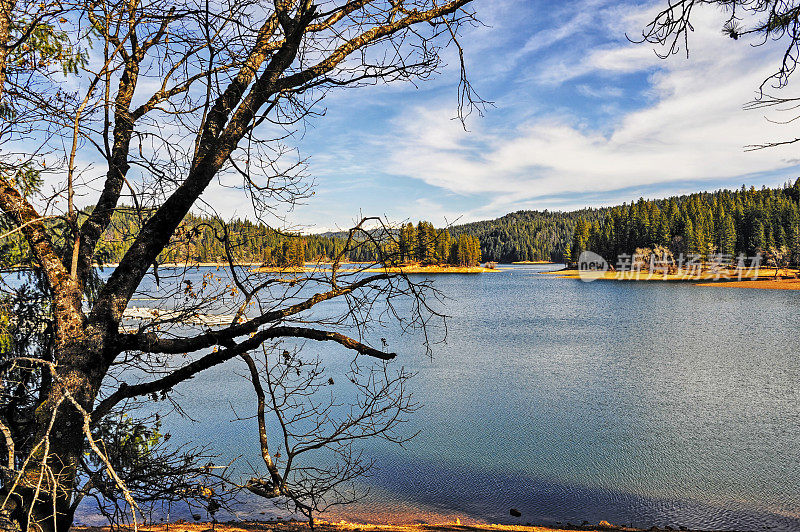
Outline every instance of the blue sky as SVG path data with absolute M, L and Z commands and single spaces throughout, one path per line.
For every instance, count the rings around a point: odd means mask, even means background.
M 309 173 L 316 182 L 315 195 L 291 213 L 288 220 L 314 231 L 348 226 L 362 214 L 384 216 L 393 221 L 428 219 L 438 224 L 494 218 L 518 209 L 573 209 L 724 187 L 777 185 L 800 174 L 794 148 L 747 152 L 742 147 L 767 140 L 793 137 L 792 126 L 770 123 L 761 111 L 745 111 L 741 107 L 755 97 L 758 84 L 776 68 L 780 50 L 773 46 L 753 47 L 746 41 L 733 41 L 721 34 L 723 14 L 713 7 L 697 11 L 688 60 L 683 53 L 662 61 L 648 44 L 632 44 L 625 36 L 639 33 L 659 2 L 475 0 L 474 6 L 486 26 L 472 29 L 463 37 L 470 76 L 480 95 L 494 103 L 482 118 L 472 115 L 465 133 L 455 117 L 458 67 L 454 48 L 445 52 L 446 66 L 436 78 L 415 86 L 408 84 L 369 87 L 332 93 L 324 102 L 326 115 L 310 122 L 302 137 L 296 139 L 302 157 L 309 157 Z M 232 196 L 223 212 L 235 213 L 236 201 Z

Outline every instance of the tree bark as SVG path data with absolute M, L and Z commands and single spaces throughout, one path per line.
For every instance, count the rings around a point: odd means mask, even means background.
M 90 412 L 108 368 L 102 361 L 103 338 L 90 333 L 62 342 L 55 354 L 58 365 L 43 367 L 42 372 L 52 372 L 48 390 L 44 390 L 44 401 L 36 408 L 36 428 L 33 441 L 39 446 L 22 475 L 21 486 L 16 491 L 22 498 L 22 510 L 25 517 L 20 526 L 25 531 L 28 527 L 28 515 L 30 515 L 30 525 L 45 532 L 65 532 L 71 527 L 74 511 L 72 503 L 80 459 L 84 451 L 84 412 Z M 73 400 L 79 404 L 83 412 L 74 405 Z
M 145 73 L 147 49 L 166 37 L 174 12 L 147 19 L 156 28 L 147 40 L 139 43 L 136 24 L 146 18 L 133 3 L 116 30 L 94 19 L 93 8 L 84 13 L 103 37 L 117 48 L 121 56 L 119 82 L 113 104 L 113 143 L 108 146 L 108 112 L 112 104 L 106 100 L 105 158 L 108 165 L 98 202 L 75 236 L 77 245 L 59 251 L 57 239 L 32 204 L 16 189 L 12 176 L 0 174 L 0 209 L 17 224 L 45 278 L 55 324 L 52 360 L 38 360 L 43 375 L 34 416 L 35 427 L 28 436 L 37 446 L 14 489 L 17 503 L 13 518 L 24 531 L 29 527 L 46 532 L 67 532 L 73 522 L 75 486 L 86 441 L 87 415 L 97 422 L 121 400 L 169 388 L 210 367 L 253 350 L 267 340 L 288 337 L 335 342 L 353 351 L 386 361 L 396 354 L 379 351 L 340 333 L 285 324 L 289 318 L 327 300 L 347 296 L 375 281 L 388 281 L 389 275 L 375 275 L 341 288 L 332 280 L 330 289 L 293 305 L 284 301 L 247 322 L 185 338 L 158 337 L 157 333 L 120 335 L 119 327 L 124 309 L 152 264 L 169 242 L 175 230 L 243 140 L 253 129 L 268 102 L 310 89 L 327 78 L 348 56 L 407 27 L 454 13 L 471 0 L 434 1 L 428 10 L 413 9 L 393 11 L 387 19 L 359 25 L 354 21 L 339 44 L 309 63 L 303 57 L 304 37 L 332 29 L 339 22 L 373 2 L 369 0 L 354 0 L 319 16 L 311 0 L 274 1 L 275 12 L 265 20 L 249 48 L 237 74 L 215 100 L 210 95 L 199 126 L 197 146 L 189 169 L 177 179 L 175 188 L 148 219 L 90 310 L 84 313 L 83 286 L 91 272 L 95 250 L 117 207 L 129 168 L 138 161 L 130 153 L 139 132 L 134 129 L 139 119 L 204 76 L 192 75 L 168 91 L 166 75 L 163 86 L 139 107 L 131 110 L 141 65 Z M 103 381 L 116 357 L 125 350 L 160 353 L 195 352 L 217 346 L 223 347 L 150 382 L 118 388 L 94 408 Z M 4 95 L 6 58 L 12 31 L 14 0 L 0 0 L 0 101 Z M 118 36 L 126 21 L 129 25 L 129 37 Z M 70 221 L 74 223 L 72 202 L 70 185 Z M 263 418 L 263 389 L 259 394 Z M 265 462 L 270 465 L 264 439 Z M 11 483 L 3 482 L 4 489 L 11 490 Z M 79 124 L 75 118 L 76 140 Z M 274 463 L 269 470 L 275 476 Z

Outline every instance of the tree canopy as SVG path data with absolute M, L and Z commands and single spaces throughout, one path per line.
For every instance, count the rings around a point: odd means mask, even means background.
M 613 264 L 620 255 L 634 255 L 638 250 L 665 247 L 676 257 L 695 255 L 704 260 L 721 257 L 729 264 L 740 255 L 747 257 L 780 253 L 785 256 L 794 264 L 800 264 L 800 178 L 794 183 L 778 188 L 723 190 L 712 193 L 700 193 L 660 200 L 641 200 L 610 209 L 602 220 L 579 220 L 572 240 L 571 257 L 574 262 L 585 249 L 598 253 Z
M 425 322 L 424 287 L 390 275 L 339 272 L 338 263 L 359 245 L 394 235 L 355 228 L 337 249 L 328 249 L 335 264 L 328 271 L 290 279 L 255 276 L 232 265 L 241 260 L 239 242 L 217 212 L 211 185 L 237 190 L 256 218 L 265 222 L 311 194 L 302 158 L 290 144 L 292 133 L 307 120 L 322 116 L 321 102 L 329 91 L 431 77 L 441 66 L 440 50 L 458 39 L 462 26 L 476 21 L 467 0 L 225 0 L 213 3 L 178 0 L 24 1 L 0 0 L 0 205 L 5 232 L 19 236 L 26 245 L 6 250 L 34 269 L 29 284 L 7 287 L 6 305 L 12 308 L 11 341 L 2 341 L 0 427 L 4 436 L 0 516 L 8 528 L 67 531 L 82 498 L 96 497 L 113 517 L 166 493 L 216 510 L 227 499 L 218 492 L 229 480 L 218 472 L 193 467 L 200 455 L 180 456 L 170 451 L 155 420 L 132 420 L 126 415 L 138 403 L 153 397 L 169 399 L 173 388 L 202 371 L 239 358 L 248 364 L 261 430 L 270 418 L 292 444 L 279 461 L 259 430 L 264 470 L 243 487 L 308 515 L 347 498 L 341 488 L 366 468 L 348 448 L 363 436 L 397 439 L 396 426 L 412 408 L 403 391 L 406 374 L 382 366 L 396 355 L 368 345 L 368 327 L 391 315 L 411 325 Z M 346 379 L 356 397 L 353 411 L 334 420 L 318 400 L 328 382 L 322 361 L 309 360 L 280 342 L 294 338 L 335 343 L 361 356 Z M 207 237 L 206 248 L 231 264 L 225 278 L 192 283 L 183 271 L 152 268 L 187 241 L 196 240 Z M 125 316 L 130 303 L 150 275 L 161 290 L 145 295 L 158 302 L 133 322 Z M 343 461 L 327 469 L 300 465 L 311 450 L 327 446 Z M 122 254 L 109 277 L 100 280 L 93 264 L 109 253 Z M 331 298 L 344 300 L 343 310 L 309 318 L 310 309 Z M 123 210 L 128 222 L 119 248 L 106 238 Z M 297 262 L 305 250 L 280 238 L 284 259 Z M 477 101 L 465 77 L 458 97 L 464 111 Z M 391 309 L 396 298 L 412 298 L 414 311 L 402 314 Z M 186 225 L 190 210 L 212 221 Z M 316 419 L 316 429 L 301 432 L 296 423 Z M 197 318 L 215 312 L 214 326 Z M 284 406 L 310 403 L 306 410 Z

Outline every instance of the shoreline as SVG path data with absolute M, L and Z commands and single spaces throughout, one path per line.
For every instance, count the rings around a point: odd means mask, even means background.
M 495 272 L 502 271 L 506 268 L 490 268 L 479 266 L 468 267 L 454 266 L 440 266 L 414 266 L 384 267 L 374 266 L 366 268 L 339 268 L 338 271 L 345 272 L 388 273 L 423 274 L 469 274 Z M 293 267 L 264 266 L 258 262 L 242 262 L 234 265 L 234 267 L 250 268 L 251 273 L 311 273 L 323 271 L 330 271 L 331 262 L 307 263 L 313 266 Z M 180 268 L 213 267 L 219 268 L 231 266 L 226 262 L 211 262 L 187 263 L 167 263 L 159 264 L 158 267 L 176 269 Z M 117 267 L 119 263 L 108 263 L 104 264 L 94 264 L 93 267 L 98 268 L 108 267 L 112 268 Z M 341 266 L 349 266 L 367 263 L 347 262 L 341 262 Z
M 696 286 L 703 287 L 713 287 L 738 288 L 761 289 L 784 290 L 800 290 L 800 279 L 788 278 L 790 279 L 776 279 L 765 278 L 761 279 L 742 280 L 742 281 L 735 280 L 707 283 L 709 282 L 697 283 Z
M 204 267 L 225 267 L 229 266 L 229 262 L 178 262 L 176 263 L 164 263 L 158 264 L 158 268 L 181 268 Z M 235 267 L 251 267 L 260 265 L 263 263 L 257 262 L 243 262 L 234 264 Z M 92 266 L 96 268 L 112 267 L 116 268 L 120 263 L 106 263 L 102 264 L 94 263 Z
M 562 527 L 554 527 L 530 525 L 476 524 L 462 524 L 457 518 L 454 522 L 444 523 L 386 524 L 377 524 L 341 521 L 335 523 L 323 520 L 316 521 L 313 530 L 325 532 L 568 532 L 591 531 L 644 532 L 666 532 L 678 529 L 668 526 L 661 528 L 654 526 L 646 529 L 614 525 L 605 521 L 595 524 L 575 525 L 568 523 Z M 197 522 L 191 523 L 178 521 L 168 524 L 138 525 L 138 532 L 313 532 L 307 522 L 290 519 L 273 521 L 231 521 L 220 523 Z M 81 532 L 113 532 L 108 526 L 73 525 L 70 531 Z M 116 531 L 132 532 L 132 526 L 115 528 Z M 683 532 L 700 532 L 680 527 Z
M 345 272 L 383 273 L 424 274 L 472 274 L 502 271 L 498 268 L 472 267 L 446 266 L 414 266 L 384 267 L 374 266 L 366 268 L 340 268 L 336 271 Z M 331 270 L 324 268 L 303 266 L 305 267 L 259 267 L 249 270 L 254 273 L 308 273 Z
M 373 273 L 393 273 L 416 274 L 465 274 L 490 273 L 502 271 L 500 268 L 489 268 L 478 266 L 467 267 L 459 266 L 401 266 L 399 267 L 374 267 L 363 270 L 364 272 Z
M 796 270 L 781 269 L 776 277 L 775 269 L 762 268 L 757 272 L 746 271 L 740 276 L 736 273 L 724 271 L 720 272 L 714 272 L 704 271 L 690 275 L 686 273 L 673 273 L 669 274 L 642 272 L 619 272 L 615 271 L 595 272 L 581 272 L 575 269 L 565 269 L 540 273 L 558 278 L 588 281 L 645 282 L 690 283 L 696 286 L 709 287 L 746 288 L 792 290 L 800 290 L 800 279 Z

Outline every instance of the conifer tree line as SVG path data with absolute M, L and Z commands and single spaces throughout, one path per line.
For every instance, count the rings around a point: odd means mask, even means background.
M 676 256 L 697 254 L 705 260 L 714 255 L 731 256 L 779 253 L 795 266 L 800 264 L 800 184 L 800 179 L 778 188 L 723 190 L 657 200 L 640 200 L 611 208 L 585 209 L 570 212 L 518 211 L 493 220 L 474 222 L 437 230 L 431 222 L 405 223 L 388 235 L 352 244 L 344 259 L 355 262 L 377 262 L 435 264 L 471 266 L 483 261 L 506 263 L 517 261 L 575 262 L 583 250 L 593 250 L 612 262 L 619 255 L 636 253 L 637 249 L 664 247 Z M 167 249 L 159 256 L 159 263 L 184 262 L 221 262 L 226 260 L 225 240 L 236 261 L 278 266 L 300 266 L 303 262 L 326 261 L 339 255 L 346 244 L 344 234 L 303 235 L 283 232 L 248 220 L 235 219 L 224 225 L 214 218 L 189 213 Z M 131 238 L 146 220 L 146 214 L 128 207 L 117 210 L 100 244 L 98 256 L 106 263 L 118 262 L 130 246 Z M 29 253 L 19 234 L 11 234 L 0 242 L 3 266 L 25 265 Z M 56 218 L 52 225 L 62 223 Z
M 341 234 L 309 235 L 281 232 L 267 226 L 246 220 L 236 219 L 223 224 L 216 218 L 190 214 L 183 221 L 169 245 L 159 256 L 158 263 L 208 262 L 226 262 L 228 252 L 237 263 L 253 263 L 282 267 L 302 267 L 305 262 L 329 261 L 339 256 L 346 245 L 346 236 Z M 423 264 L 448 264 L 462 266 L 475 266 L 481 261 L 481 244 L 475 236 L 463 234 L 453 238 L 447 230 L 436 230 L 431 222 L 421 221 L 415 226 L 410 223 L 404 225 L 394 234 L 373 235 L 374 239 L 363 239 L 350 245 L 343 259 L 355 262 L 417 262 Z M 98 246 L 97 258 L 103 263 L 116 263 L 123 257 L 133 242 L 131 235 L 135 235 L 147 218 L 148 212 L 124 207 L 116 211 Z M 10 235 L 1 242 L 0 267 L 27 266 L 30 254 L 24 241 L 18 233 Z M 63 222 L 57 219 L 52 221 L 54 228 Z M 387 242 L 379 248 L 378 243 L 383 240 Z
M 482 261 L 507 262 L 532 260 L 562 262 L 578 219 L 598 220 L 605 210 L 586 209 L 574 212 L 520 211 L 496 219 L 437 229 L 429 222 L 405 223 L 390 236 L 384 235 L 385 244 L 380 251 L 374 242 L 367 240 L 351 245 L 344 259 L 355 262 L 378 262 L 388 257 L 392 263 L 415 262 L 430 264 L 474 265 Z M 248 220 L 234 220 L 227 223 L 228 239 L 237 261 L 279 266 L 298 265 L 300 254 L 305 262 L 325 261 L 337 256 L 345 246 L 346 233 L 330 233 L 315 235 L 286 234 Z M 189 213 L 181 225 L 170 245 L 159 257 L 159 263 L 196 262 L 222 262 L 227 255 L 222 241 L 223 225 L 216 219 Z M 131 245 L 133 235 L 147 219 L 147 213 L 124 207 L 117 210 L 99 245 L 98 257 L 105 263 L 117 263 Z M 29 253 L 23 240 L 15 233 L 1 242 L 3 266 L 24 266 Z M 53 224 L 62 223 L 56 219 Z
M 786 183 L 783 187 L 777 188 L 722 190 L 711 193 L 699 193 L 660 200 L 641 200 L 609 209 L 602 220 L 581 218 L 577 222 L 568 257 L 573 263 L 585 249 L 601 255 L 612 264 L 621 255 L 633 255 L 639 250 L 665 247 L 677 258 L 681 253 L 685 257 L 696 255 L 706 260 L 721 256 L 727 261 L 734 261 L 740 254 L 751 258 L 758 254 L 781 257 L 791 264 L 800 264 L 800 177 L 794 184 Z
M 509 263 L 517 261 L 541 261 L 564 262 L 565 252 L 569 250 L 576 224 L 580 218 L 592 222 L 602 219 L 608 209 L 585 209 L 569 212 L 547 211 L 518 211 L 493 220 L 475 222 L 451 227 L 449 232 L 457 239 L 462 233 L 476 237 L 480 242 L 482 260 L 503 263 Z
M 424 264 L 447 264 L 466 267 L 478 265 L 481 260 L 481 246 L 478 238 L 472 235 L 462 234 L 454 239 L 448 230 L 437 230 L 432 223 L 425 221 L 419 221 L 416 227 L 410 222 L 400 226 L 397 244 L 398 250 L 394 254 L 391 243 L 384 251 L 384 256 L 397 258 L 400 263 L 413 262 Z
M 158 263 L 205 262 L 225 262 L 229 251 L 236 262 L 265 264 L 271 266 L 302 266 L 304 262 L 329 260 L 340 253 L 346 243 L 342 239 L 316 235 L 301 235 L 297 233 L 283 233 L 269 227 L 246 220 L 235 219 L 223 225 L 218 219 L 189 214 L 182 223 L 166 249 L 159 256 Z M 115 212 L 111 222 L 98 245 L 97 257 L 101 263 L 117 263 L 131 247 L 133 237 L 147 219 L 148 213 L 130 208 L 120 208 Z M 9 235 L 0 242 L 0 267 L 27 266 L 31 255 L 23 239 L 18 233 Z M 357 245 L 350 253 L 351 255 L 372 257 L 376 255 L 372 250 L 365 252 Z M 55 231 L 64 223 L 56 218 L 51 223 Z M 0 230 L 4 220 L 0 216 Z
M 200 262 L 222 262 L 226 260 L 225 239 L 220 237 L 226 236 L 233 256 L 238 262 L 251 262 L 271 266 L 302 267 L 305 262 L 328 261 L 338 256 L 347 243 L 343 235 L 302 235 L 298 233 L 282 233 L 263 225 L 237 219 L 226 224 L 227 236 L 219 220 L 190 214 L 184 221 L 172 243 L 159 258 L 160 263 Z M 454 239 L 447 230 L 437 230 L 431 222 L 421 221 L 415 226 L 410 223 L 401 226 L 396 235 L 375 235 L 375 240 L 365 240 L 351 244 L 344 259 L 355 262 L 378 262 L 387 261 L 392 263 L 415 262 L 423 264 L 448 264 L 462 266 L 475 266 L 481 261 L 480 241 L 474 236 L 463 234 Z M 130 244 L 126 235 L 134 234 L 133 227 L 140 222 L 132 210 L 116 213 L 114 221 L 104 236 L 101 248 L 105 254 L 105 262 L 113 263 L 123 256 Z M 379 250 L 376 244 L 382 240 L 387 241 Z
M 302 267 L 305 262 L 329 260 L 340 252 L 345 242 L 339 239 L 314 235 L 301 235 L 297 233 L 282 233 L 267 226 L 246 220 L 236 219 L 226 223 L 224 229 L 222 223 L 217 219 L 189 214 L 181 225 L 170 245 L 159 257 L 160 263 L 201 262 L 226 262 L 228 250 L 237 262 L 257 263 L 272 266 L 289 266 Z M 128 236 L 137 232 L 131 230 L 141 222 L 133 211 L 123 211 L 115 214 L 114 220 L 104 235 L 101 249 L 105 254 L 104 261 L 111 263 L 118 262 L 132 243 Z M 226 252 L 226 240 L 229 248 Z
M 306 255 L 306 247 L 307 249 L 306 239 L 302 237 L 285 238 L 279 246 L 267 247 L 262 256 L 262 264 L 269 266 L 274 266 L 303 267 L 305 263 L 308 259 Z

